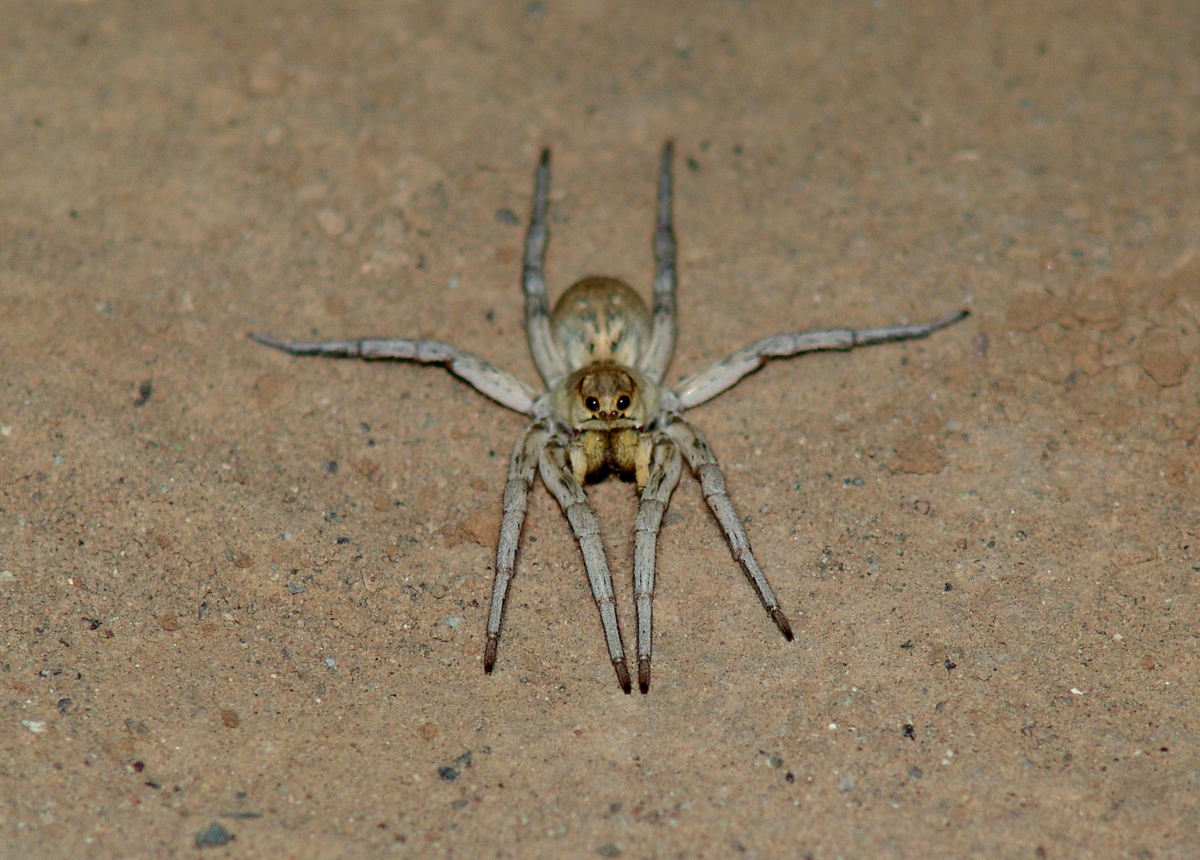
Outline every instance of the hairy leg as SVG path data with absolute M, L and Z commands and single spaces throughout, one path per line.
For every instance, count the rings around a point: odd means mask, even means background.
M 542 449 L 539 466 L 543 481 L 558 501 L 572 528 L 580 547 L 594 599 L 600 614 L 609 653 L 621 687 L 625 693 L 631 693 L 631 684 L 615 611 L 612 579 L 603 548 L 597 523 L 582 487 L 575 479 L 567 462 L 565 448 L 553 441 Z
M 534 361 L 548 388 L 552 388 L 556 382 L 568 373 L 565 360 L 551 336 L 548 302 L 543 271 L 545 251 L 548 235 L 547 213 L 550 172 L 549 163 L 550 153 L 547 148 L 542 155 L 535 173 L 534 199 L 529 229 L 527 235 L 522 279 L 525 298 L 527 336 Z
M 848 350 L 859 346 L 923 338 L 966 317 L 969 312 L 960 310 L 945 315 L 929 323 L 858 330 L 842 329 L 783 334 L 764 338 L 736 352 L 706 369 L 686 379 L 675 388 L 681 409 L 688 409 L 705 402 L 730 388 L 746 376 L 761 367 L 770 358 L 788 357 L 808 352 L 831 350 Z
M 681 457 L 678 447 L 669 439 L 661 436 L 655 443 L 647 481 L 642 492 L 636 523 L 634 562 L 634 585 L 637 613 L 638 685 L 643 694 L 648 692 L 651 673 L 652 641 L 652 600 L 655 586 L 656 546 L 663 515 L 679 479 L 681 470 Z
M 265 335 L 252 333 L 248 336 L 257 342 L 297 356 L 347 357 L 368 360 L 402 360 L 425 364 L 440 364 L 477 390 L 500 404 L 523 414 L 533 414 L 537 392 L 514 376 L 448 344 L 436 341 L 401 339 L 371 339 L 319 342 L 288 342 Z
M 491 673 L 495 664 L 507 590 L 514 573 L 515 559 L 526 511 L 528 494 L 533 482 L 541 453 L 551 435 L 545 421 L 538 421 L 529 426 L 515 445 L 510 461 L 509 472 L 503 499 L 503 515 L 497 549 L 497 556 L 493 594 L 487 626 L 487 639 L 484 658 L 484 672 Z
M 764 606 L 786 639 L 793 640 L 793 634 L 788 620 L 781 610 L 771 587 L 753 554 L 748 538 L 727 494 L 724 479 L 715 457 L 699 429 L 680 418 L 666 426 L 663 432 L 678 444 L 692 469 L 699 479 L 704 497 L 725 533 L 732 555 L 739 563 L 754 586 Z
M 675 341 L 676 246 L 672 213 L 673 191 L 672 164 L 674 149 L 672 141 L 668 140 L 664 146 L 658 184 L 656 229 L 653 242 L 655 263 L 653 318 L 651 340 L 639 362 L 640 369 L 655 382 L 661 383 L 672 355 Z

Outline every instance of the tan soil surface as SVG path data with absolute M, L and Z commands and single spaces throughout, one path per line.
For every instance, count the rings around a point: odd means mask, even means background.
M 1193 3 L 609 2 L 2 2 L 0 10 L 0 857 L 437 857 L 1188 858 L 1200 854 L 1197 448 L 1200 376 L 1200 7 Z M 660 543 L 654 687 L 647 696 L 619 692 L 569 527 L 544 488 L 534 490 L 495 675 L 480 668 L 507 453 L 524 423 L 437 368 L 290 358 L 246 340 L 249 330 L 295 338 L 391 334 L 446 339 L 533 382 L 517 275 L 533 167 L 542 146 L 554 147 L 550 295 L 587 273 L 622 277 L 649 295 L 654 171 L 665 138 L 676 139 L 681 329 L 671 381 L 769 332 L 926 319 L 965 306 L 973 316 L 926 341 L 776 362 L 694 415 L 726 468 L 733 500 L 798 635 L 785 643 L 735 564 L 690 475 L 679 484 Z M 632 646 L 633 489 L 614 479 L 591 489 L 615 573 L 626 646 Z

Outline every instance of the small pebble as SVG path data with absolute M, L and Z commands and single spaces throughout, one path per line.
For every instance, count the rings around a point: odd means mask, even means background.
M 316 216 L 316 220 L 323 231 L 331 238 L 335 238 L 345 233 L 349 226 L 349 222 L 346 216 L 332 209 L 321 209 Z
M 281 94 L 285 89 L 287 82 L 286 76 L 270 57 L 252 66 L 247 73 L 247 90 L 251 96 L 273 96 Z
M 213 823 L 209 827 L 197 834 L 195 841 L 197 848 L 214 847 L 218 847 L 226 844 L 233 840 L 235 837 L 219 824 Z

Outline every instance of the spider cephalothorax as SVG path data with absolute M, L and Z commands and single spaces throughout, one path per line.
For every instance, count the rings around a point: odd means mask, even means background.
M 632 428 L 643 428 L 657 410 L 658 403 L 657 388 L 645 375 L 630 367 L 605 360 L 574 370 L 553 393 L 553 404 L 556 417 L 576 431 L 589 430 L 607 431 Z
M 637 613 L 638 685 L 643 694 L 649 690 L 652 647 L 652 604 L 657 534 L 685 458 L 699 480 L 704 498 L 724 531 L 732 551 L 779 630 L 791 641 L 792 629 L 750 547 L 743 525 L 733 509 L 718 464 L 701 431 L 684 419 L 683 412 L 720 394 L 772 358 L 924 337 L 965 317 L 966 311 L 953 311 L 930 323 L 861 330 L 841 329 L 784 334 L 764 338 L 687 378 L 673 389 L 661 385 L 675 340 L 675 242 L 672 225 L 672 143 L 664 147 L 659 177 L 652 314 L 632 287 L 610 277 L 588 277 L 568 288 L 550 313 L 542 271 L 547 232 L 549 151 L 544 151 L 536 171 L 533 210 L 526 244 L 523 277 L 528 342 L 547 390 L 539 393 L 518 379 L 448 344 L 428 340 L 374 339 L 295 344 L 252 333 L 252 339 L 293 354 L 406 360 L 441 364 L 485 395 L 533 419 L 514 447 L 506 486 L 484 660 L 487 673 L 495 666 L 506 595 L 512 578 L 528 493 L 537 473 L 559 502 L 577 538 L 618 681 L 627 694 L 632 687 L 613 602 L 612 580 L 596 523 L 583 488 L 585 480 L 611 472 L 634 477 L 640 498 L 636 529 L 633 574 Z
M 575 433 L 568 446 L 568 457 L 574 478 L 580 483 L 591 477 L 610 471 L 623 475 L 634 474 L 639 493 L 646 484 L 653 447 L 653 437 L 644 430 L 650 418 L 657 410 L 656 389 L 644 376 L 631 368 L 607 362 L 585 366 L 572 373 L 555 392 L 555 413 Z

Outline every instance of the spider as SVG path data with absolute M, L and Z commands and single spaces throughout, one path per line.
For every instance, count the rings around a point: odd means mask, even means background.
M 538 473 L 560 505 L 578 542 L 618 682 L 624 693 L 631 693 L 631 680 L 614 605 L 612 579 L 596 521 L 583 486 L 612 472 L 634 480 L 640 499 L 636 522 L 633 572 L 637 625 L 637 681 L 642 694 L 650 690 L 656 545 L 662 519 L 685 459 L 699 480 L 703 496 L 723 530 L 734 558 L 741 566 L 770 617 L 787 640 L 793 640 L 792 628 L 752 551 L 745 530 L 729 498 L 722 472 L 702 432 L 683 417 L 685 411 L 718 396 L 773 358 L 925 337 L 968 316 L 965 310 L 954 311 L 928 323 L 859 330 L 843 329 L 781 334 L 759 340 L 669 388 L 662 383 L 675 342 L 676 245 L 672 222 L 673 142 L 665 142 L 657 185 L 657 219 L 653 242 L 655 265 L 652 313 L 631 286 L 609 277 L 587 277 L 570 286 L 550 310 L 543 273 L 546 244 L 550 153 L 545 149 L 535 170 L 532 213 L 525 245 L 523 276 L 526 332 L 533 358 L 546 387 L 540 393 L 512 375 L 450 345 L 436 341 L 387 338 L 301 343 L 250 333 L 251 339 L 289 354 L 400 360 L 440 365 L 494 401 L 532 419 L 513 447 L 505 489 L 483 666 L 489 675 L 495 667 L 506 596 L 512 579 L 528 495 Z

